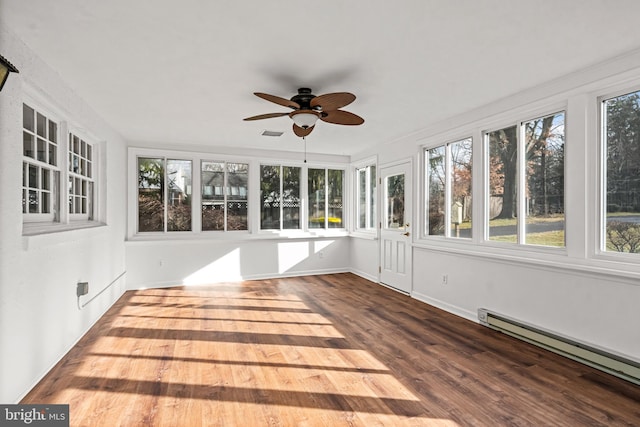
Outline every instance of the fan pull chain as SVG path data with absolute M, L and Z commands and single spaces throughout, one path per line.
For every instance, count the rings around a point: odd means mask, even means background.
M 307 149 L 306 136 L 303 136 L 304 146 L 304 163 L 308 162 L 307 161 Z

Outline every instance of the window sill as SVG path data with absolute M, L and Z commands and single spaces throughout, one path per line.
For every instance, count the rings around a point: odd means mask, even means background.
M 367 240 L 376 240 L 378 239 L 376 231 L 371 231 L 369 232 L 365 231 L 361 231 L 355 230 L 357 231 L 352 231 L 349 235 L 350 237 L 362 239 Z
M 197 233 L 191 232 L 151 233 L 137 234 L 128 238 L 127 242 L 151 242 L 174 241 L 246 241 L 269 240 L 310 239 L 315 239 L 345 237 L 349 236 L 346 230 L 340 229 L 341 230 L 293 231 L 263 231 L 252 233 L 245 231 L 210 231 Z
M 75 221 L 67 224 L 53 223 L 23 223 L 22 237 L 23 241 L 23 248 L 28 249 L 30 245 L 35 243 L 42 244 L 56 244 L 66 239 L 71 240 L 77 238 L 84 233 L 95 233 L 96 230 L 106 229 L 106 224 L 94 221 Z

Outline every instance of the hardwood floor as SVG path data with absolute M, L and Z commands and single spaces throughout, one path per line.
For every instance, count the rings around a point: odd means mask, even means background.
M 608 375 L 429 306 L 351 274 L 329 275 L 127 292 L 43 380 L 25 398 L 22 403 L 69 403 L 72 426 L 407 426 L 595 426 L 640 425 L 640 387 Z

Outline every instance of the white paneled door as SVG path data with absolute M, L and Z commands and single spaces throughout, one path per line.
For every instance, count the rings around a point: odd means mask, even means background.
M 381 179 L 383 208 L 381 226 L 381 256 L 380 281 L 385 284 L 402 292 L 410 293 L 412 285 L 411 275 L 412 259 L 411 245 L 412 237 L 411 211 L 412 191 L 411 163 L 408 162 L 381 168 Z

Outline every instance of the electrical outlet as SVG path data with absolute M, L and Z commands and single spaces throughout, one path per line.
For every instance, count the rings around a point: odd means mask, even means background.
M 324 258 L 324 252 L 320 251 L 318 254 L 319 258 L 322 259 Z
M 79 297 L 88 294 L 88 282 L 78 282 L 77 285 L 77 296 Z
M 448 276 L 447 274 L 443 274 L 442 277 L 442 284 L 444 285 L 448 284 Z

